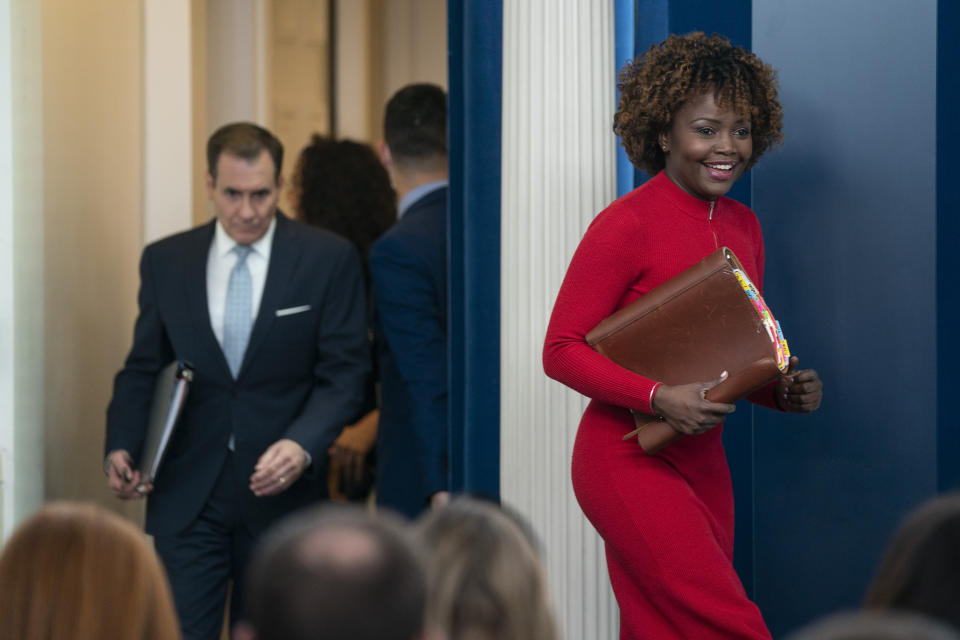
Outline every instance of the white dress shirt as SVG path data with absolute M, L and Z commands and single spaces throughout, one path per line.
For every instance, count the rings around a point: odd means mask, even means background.
M 237 243 L 227 233 L 218 220 L 215 225 L 215 235 L 208 254 L 207 272 L 206 277 L 208 305 L 212 329 L 219 343 L 223 346 L 224 319 L 226 296 L 230 274 L 238 258 L 233 250 Z M 252 279 L 252 303 L 251 307 L 252 321 L 256 319 L 262 299 L 276 224 L 274 217 L 263 236 L 251 245 L 251 251 L 246 261 Z

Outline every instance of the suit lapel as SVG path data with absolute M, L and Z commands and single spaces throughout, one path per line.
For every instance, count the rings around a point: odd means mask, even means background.
M 277 222 L 266 279 L 257 317 L 253 327 L 238 378 L 242 376 L 253 356 L 268 334 L 276 318 L 276 312 L 285 291 L 293 275 L 296 264 L 299 258 L 301 248 L 298 236 L 294 233 L 290 221 L 278 210 Z
M 185 289 L 187 308 L 191 310 L 199 341 L 212 360 L 218 363 L 222 374 L 232 378 L 227 361 L 213 331 L 210 318 L 207 290 L 207 269 L 208 255 L 214 237 L 215 220 L 200 228 L 199 233 L 190 236 L 190 244 L 186 249 L 183 282 Z

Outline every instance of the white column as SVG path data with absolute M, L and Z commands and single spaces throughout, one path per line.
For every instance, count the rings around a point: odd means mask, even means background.
M 254 68 L 252 73 L 254 88 L 254 122 L 269 128 L 270 124 L 269 89 L 270 78 L 269 67 L 269 60 L 271 54 L 268 31 L 270 27 L 268 16 L 268 4 L 272 0 L 253 0 L 253 32 Z
M 351 0 L 347 2 L 335 2 L 336 32 L 334 61 L 336 65 L 336 85 L 331 98 L 336 104 L 336 121 L 333 135 L 339 138 L 376 142 L 382 135 L 381 131 L 371 130 L 371 55 L 376 49 L 371 41 L 371 23 L 377 19 L 371 8 L 369 0 Z
M 144 0 L 143 20 L 144 28 L 144 222 L 144 243 L 192 227 L 193 188 L 194 176 L 192 138 L 191 0 Z
M 13 230 L 13 157 L 12 82 L 11 9 L 9 0 L 0 0 L 0 50 L 0 362 L 14 362 L 14 322 L 13 289 L 14 285 Z M 12 494 L 15 489 L 13 467 L 15 446 L 14 395 L 14 366 L 1 366 L 0 371 L 0 534 L 4 533 L 8 523 L 12 524 L 14 517 Z
M 237 121 L 252 121 L 264 124 L 266 115 L 265 98 L 262 88 L 265 65 L 264 18 L 265 9 L 262 0 L 207 0 L 207 122 L 210 130 L 206 135 L 225 124 Z
M 528 517 L 544 543 L 550 582 L 557 613 L 567 639 L 609 639 L 617 636 L 617 614 L 606 571 L 602 543 L 574 500 L 570 478 L 571 452 L 577 426 L 586 403 L 580 395 L 546 378 L 540 361 L 543 339 L 552 305 L 569 260 L 591 218 L 615 198 L 615 138 L 611 128 L 614 109 L 613 0 L 504 0 L 503 62 L 501 348 L 501 497 Z
M 44 407 L 43 201 L 40 6 L 29 0 L 0 0 L 0 364 L 0 530 L 0 543 L 12 532 L 16 524 L 42 503 L 44 492 Z

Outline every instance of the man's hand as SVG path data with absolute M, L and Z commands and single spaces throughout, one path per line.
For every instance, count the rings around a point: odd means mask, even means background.
M 822 400 L 822 389 L 823 385 L 816 371 L 811 369 L 797 370 L 798 358 L 794 356 L 790 360 L 789 368 L 778 381 L 775 392 L 775 398 L 779 408 L 786 412 L 809 413 L 819 408 Z
M 115 450 L 110 453 L 107 460 L 107 469 L 108 485 L 116 497 L 126 500 L 143 498 L 152 491 L 152 484 L 147 483 L 141 484 L 140 472 L 132 468 L 132 460 L 127 450 Z
M 682 434 L 693 435 L 702 434 L 725 420 L 727 415 L 735 410 L 735 405 L 726 403 L 715 403 L 705 399 L 707 391 L 727 378 L 727 372 L 723 372 L 720 378 L 707 382 L 701 382 L 674 386 L 662 385 L 657 388 L 653 398 L 652 407 L 673 429 Z
M 250 480 L 250 488 L 255 495 L 259 497 L 275 495 L 285 490 L 295 482 L 301 476 L 307 465 L 307 455 L 305 450 L 295 441 L 288 439 L 281 439 L 270 446 L 259 459 Z

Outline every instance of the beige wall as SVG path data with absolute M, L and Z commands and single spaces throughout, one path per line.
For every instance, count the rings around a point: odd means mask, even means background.
M 294 203 L 291 197 L 291 180 L 300 152 L 309 142 L 313 134 L 330 135 L 330 71 L 331 57 L 329 0 L 269 0 L 265 12 L 265 36 L 267 125 L 282 143 L 286 152 L 281 173 L 287 186 L 281 194 L 280 208 L 288 214 L 294 215 Z
M 192 0 L 142 0 L 142 69 L 140 74 L 143 87 L 142 146 L 143 242 L 148 243 L 193 226 L 192 195 L 195 170 L 193 161 L 192 98 Z
M 334 135 L 339 138 L 348 138 L 359 141 L 375 142 L 376 129 L 372 105 L 382 103 L 382 90 L 378 87 L 382 73 L 382 38 L 380 32 L 382 25 L 382 14 L 376 10 L 379 3 L 375 0 L 359 0 L 351 1 L 337 0 L 335 11 L 336 22 L 335 49 L 335 91 L 333 97 L 335 104 L 335 126 Z
M 45 259 L 44 294 L 45 316 L 46 498 L 91 499 L 117 509 L 119 504 L 108 493 L 101 468 L 105 412 L 114 376 L 129 347 L 136 310 L 135 299 L 138 283 L 138 258 L 141 247 L 142 151 L 142 4 L 128 0 L 43 0 L 42 29 Z M 138 508 L 128 506 L 122 509 L 133 516 Z
M 384 89 L 386 98 L 403 86 L 411 82 L 429 82 L 447 87 L 446 0 L 378 0 L 382 7 L 381 14 L 384 21 Z
M 263 9 L 263 0 L 205 0 L 206 8 L 207 104 L 207 123 L 210 130 L 207 135 L 223 124 L 240 120 L 262 122 L 264 115 L 257 94 L 264 80 L 258 76 L 261 55 L 261 26 L 256 22 Z
M 385 103 L 396 90 L 411 82 L 429 82 L 447 88 L 446 0 L 337 0 L 336 84 L 335 93 L 337 119 L 335 135 L 375 144 L 382 136 L 382 122 Z
M 208 91 L 207 54 L 207 11 L 206 0 L 191 0 L 191 34 L 192 68 L 191 78 L 193 151 L 193 184 L 192 191 L 193 213 L 193 222 L 195 226 L 209 221 L 210 215 L 205 187 L 206 157 L 205 149 L 208 130 L 207 95 Z

